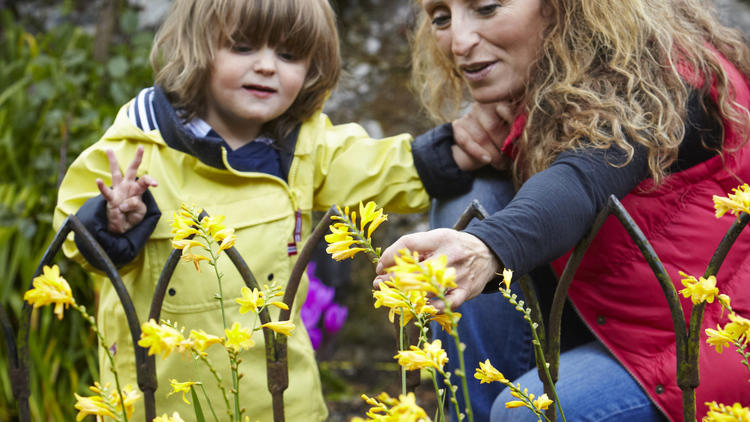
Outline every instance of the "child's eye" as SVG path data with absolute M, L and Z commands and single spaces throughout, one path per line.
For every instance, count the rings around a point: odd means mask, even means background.
M 234 44 L 236 45 L 232 45 L 231 50 L 236 53 L 245 53 L 250 52 L 253 50 L 249 45 L 243 44 Z
M 294 54 L 286 52 L 277 52 L 278 56 L 284 60 L 289 61 L 294 61 L 298 60 L 298 57 Z

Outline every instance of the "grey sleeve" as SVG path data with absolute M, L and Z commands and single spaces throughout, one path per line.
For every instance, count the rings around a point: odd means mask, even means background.
M 623 197 L 648 176 L 647 150 L 637 147 L 633 158 L 626 166 L 614 166 L 608 163 L 622 163 L 625 156 L 623 151 L 614 146 L 607 150 L 591 148 L 562 153 L 549 168 L 531 177 L 520 189 L 506 207 L 483 221 L 468 227 L 465 231 L 476 236 L 488 245 L 505 266 L 519 275 L 525 274 L 540 265 L 548 263 L 561 256 L 572 248 L 588 230 L 598 213 L 612 194 L 619 198 Z

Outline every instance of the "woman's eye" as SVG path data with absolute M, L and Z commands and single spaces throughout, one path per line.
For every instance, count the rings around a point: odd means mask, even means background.
M 490 15 L 496 11 L 500 6 L 500 5 L 496 3 L 491 3 L 493 4 L 489 4 L 481 6 L 477 8 L 477 13 L 481 16 L 486 16 Z
M 278 56 L 284 60 L 289 61 L 295 61 L 297 60 L 297 56 L 291 53 L 283 52 L 277 52 Z
M 444 27 L 450 23 L 450 15 L 446 13 L 439 12 L 432 15 L 432 17 L 431 22 L 433 26 L 440 27 L 438 28 Z

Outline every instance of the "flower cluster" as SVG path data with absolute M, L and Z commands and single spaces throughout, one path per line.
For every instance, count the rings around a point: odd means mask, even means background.
M 302 306 L 300 312 L 309 336 L 314 348 L 318 349 L 323 340 L 324 334 L 332 335 L 338 332 L 344 324 L 348 315 L 348 311 L 347 307 L 334 302 L 335 288 L 324 284 L 315 274 L 316 264 L 313 260 L 308 265 L 307 272 L 309 283 L 308 294 L 305 302 Z
M 135 403 L 141 398 L 141 394 L 136 391 L 132 385 L 128 385 L 120 392 L 110 389 L 109 383 L 102 387 L 98 382 L 88 389 L 97 394 L 90 396 L 82 396 L 75 394 L 76 400 L 75 407 L 79 412 L 76 418 L 77 422 L 83 420 L 86 416 L 91 415 L 97 416 L 97 421 L 103 416 L 108 416 L 119 422 L 126 420 L 121 417 L 124 411 L 128 418 L 132 415 Z
M 212 261 L 211 257 L 198 253 L 194 253 L 192 248 L 197 247 L 213 256 L 215 255 L 210 246 L 214 243 L 218 245 L 216 255 L 233 246 L 236 239 L 233 229 L 228 228 L 223 224 L 225 217 L 222 215 L 214 217 L 205 216 L 200 218 L 203 210 L 183 204 L 179 213 L 174 213 L 171 232 L 173 236 L 172 243 L 173 247 L 183 251 L 182 259 L 195 265 L 196 270 L 201 271 L 200 261 Z
M 510 401 L 504 405 L 508 408 L 526 407 L 539 417 L 543 416 L 542 412 L 547 409 L 553 404 L 552 400 L 548 398 L 547 394 L 543 394 L 537 398 L 525 388 L 521 388 L 520 384 L 515 385 L 493 366 L 488 359 L 484 362 L 480 362 L 480 366 L 475 372 L 474 377 L 482 383 L 498 382 L 510 389 L 510 394 L 518 399 Z
M 714 205 L 716 212 L 716 217 L 719 218 L 728 212 L 739 217 L 740 212 L 750 213 L 750 187 L 748 184 L 744 184 L 731 190 L 735 193 L 730 194 L 726 197 L 717 196 L 713 196 Z
M 416 370 L 426 368 L 435 368 L 439 373 L 444 374 L 443 367 L 448 361 L 447 353 L 442 347 L 441 340 L 435 340 L 431 343 L 425 342 L 422 348 L 415 346 L 410 346 L 410 350 L 406 351 L 399 351 L 394 358 L 397 359 L 399 364 L 407 370 Z
M 72 295 L 71 289 L 68 283 L 60 274 L 59 268 L 56 264 L 51 267 L 45 265 L 43 268 L 43 274 L 34 278 L 32 282 L 33 288 L 24 293 L 24 300 L 36 308 L 52 304 L 56 305 L 53 312 L 57 315 L 58 319 L 62 319 L 64 311 L 70 305 L 75 305 L 75 301 Z
M 437 308 L 430 303 L 429 297 L 434 296 L 443 300 L 448 289 L 456 287 L 454 269 L 447 266 L 447 257 L 442 255 L 426 261 L 421 261 L 417 252 L 410 252 L 404 248 L 395 259 L 395 265 L 385 270 L 391 274 L 390 280 L 381 282 L 378 289 L 372 292 L 375 299 L 374 307 L 378 308 L 382 306 L 389 308 L 389 319 L 393 323 L 395 315 L 401 315 L 401 324 L 405 325 L 413 319 L 417 320 L 417 325 L 424 328 L 432 321 L 438 322 L 446 332 L 451 333 L 461 317 L 460 313 L 450 311 L 450 306 L 446 306 L 446 312 L 440 314 Z
M 715 348 L 718 353 L 722 353 L 724 347 L 733 346 L 737 348 L 737 352 L 742 356 L 742 362 L 750 371 L 750 352 L 745 351 L 750 340 L 750 320 L 739 315 L 732 310 L 730 298 L 724 294 L 720 294 L 716 284 L 716 279 L 713 275 L 706 279 L 702 277 L 698 280 L 694 277 L 680 271 L 680 275 L 684 277 L 682 281 L 685 288 L 679 291 L 686 297 L 690 297 L 694 305 L 705 302 L 712 303 L 716 297 L 723 308 L 729 312 L 728 317 L 730 321 L 723 326 L 717 324 L 717 329 L 706 328 L 705 332 L 707 336 L 707 343 Z
M 718 404 L 715 402 L 705 402 L 709 409 L 706 415 L 701 422 L 750 422 L 750 409 L 741 405 L 740 403 L 735 403 L 731 406 L 726 406 L 722 404 Z
M 350 212 L 347 206 L 344 211 L 337 207 L 338 215 L 333 215 L 331 219 L 338 222 L 330 226 L 331 234 L 326 235 L 325 239 L 329 245 L 325 251 L 332 255 L 333 259 L 338 261 L 350 258 L 363 251 L 372 253 L 374 263 L 380 255 L 380 249 L 372 248 L 371 237 L 374 230 L 383 222 L 387 220 L 387 215 L 372 201 L 365 205 L 359 204 L 360 222 L 359 226 L 356 224 L 357 220 L 355 211 Z
M 366 415 L 369 419 L 364 419 L 357 417 L 353 418 L 351 422 L 377 421 L 382 422 L 430 422 L 431 420 L 423 409 L 416 403 L 416 399 L 414 393 L 410 393 L 401 395 L 397 398 L 391 398 L 387 393 L 382 393 L 375 398 L 372 398 L 362 394 L 362 398 L 371 406 Z
M 693 304 L 698 304 L 704 302 L 713 303 L 715 297 L 720 293 L 716 285 L 716 278 L 712 275 L 707 278 L 701 277 L 698 279 L 681 271 L 679 273 L 683 278 L 682 283 L 685 288 L 679 291 L 686 298 L 691 298 Z

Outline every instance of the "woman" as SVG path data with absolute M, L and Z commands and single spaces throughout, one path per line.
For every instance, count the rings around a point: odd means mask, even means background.
M 406 247 L 426 257 L 445 253 L 456 270 L 458 287 L 448 295 L 454 307 L 480 294 L 497 272 L 510 267 L 516 278 L 549 263 L 559 276 L 567 253 L 585 233 L 611 194 L 618 197 L 651 242 L 673 280 L 680 280 L 678 271 L 701 276 L 712 254 L 732 220 L 715 220 L 711 195 L 722 195 L 750 178 L 750 156 L 747 148 L 750 59 L 740 34 L 719 24 L 701 0 L 421 0 L 423 15 L 414 46 L 416 82 L 424 103 L 434 115 L 447 120 L 469 95 L 480 104 L 498 103 L 513 113 L 506 126 L 488 130 L 487 140 L 500 138 L 501 159 L 493 164 L 508 171 L 517 188 L 507 204 L 489 218 L 460 232 L 444 229 L 404 236 L 384 252 L 378 272 L 392 264 L 395 252 Z M 681 392 L 675 382 L 675 338 L 665 298 L 649 267 L 619 223 L 612 218 L 602 228 L 576 274 L 568 297 L 597 340 L 562 354 L 558 392 L 568 420 L 682 420 Z M 747 374 L 733 353 L 718 354 L 704 343 L 700 351 L 701 383 L 696 392 L 699 416 L 706 413 L 705 401 L 750 403 Z M 750 265 L 750 239 L 745 235 L 735 244 L 718 274 L 718 288 L 731 296 L 734 309 L 747 316 L 750 305 L 743 265 Z M 417 162 L 428 193 L 439 191 L 453 171 L 438 157 Z M 506 411 L 503 404 L 511 397 L 504 391 L 492 409 L 492 420 L 535 420 L 526 412 Z M 440 127 L 432 137 L 423 137 L 414 150 L 439 152 L 450 128 Z M 531 392 L 542 392 L 534 370 L 518 379 Z M 721 320 L 718 306 L 707 307 L 703 327 L 714 327 Z M 486 332 L 505 340 L 506 321 L 494 321 Z M 429 169 L 433 163 L 443 164 L 440 172 Z M 503 362 L 487 355 L 502 371 Z M 683 300 L 686 314 L 691 305 Z

